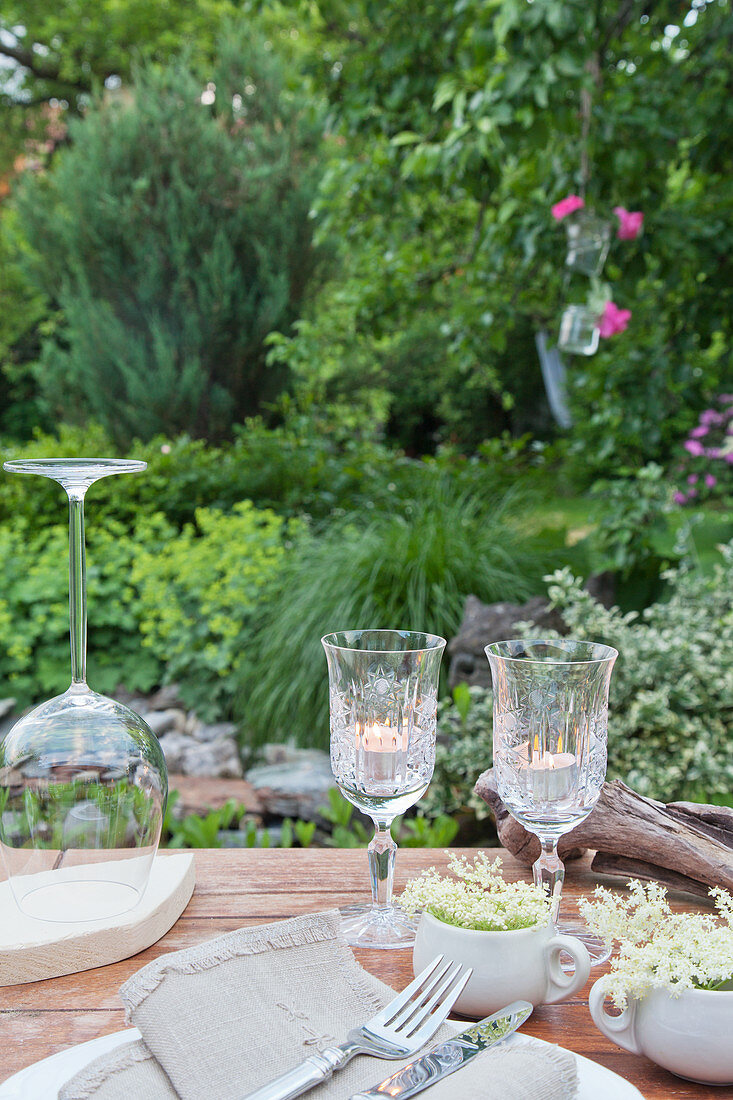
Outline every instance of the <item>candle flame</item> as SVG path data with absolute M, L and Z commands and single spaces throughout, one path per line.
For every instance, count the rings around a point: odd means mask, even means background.
M 383 724 L 375 722 L 363 724 L 356 723 L 355 730 L 357 749 L 360 748 L 368 752 L 386 752 L 407 751 L 408 732 L 406 728 L 394 728 L 388 722 Z

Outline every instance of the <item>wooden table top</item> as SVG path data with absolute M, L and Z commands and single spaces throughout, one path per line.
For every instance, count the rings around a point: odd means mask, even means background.
M 191 902 L 172 930 L 153 947 L 132 958 L 95 970 L 0 990 L 0 1083 L 33 1063 L 70 1046 L 125 1028 L 118 988 L 136 970 L 161 954 L 193 945 L 227 931 L 368 899 L 368 872 L 364 850 L 291 849 L 251 850 L 196 851 L 197 886 Z M 594 968 L 586 989 L 560 1004 L 537 1008 L 523 1030 L 602 1064 L 634 1084 L 647 1100 L 722 1100 L 733 1097 L 733 1090 L 692 1084 L 678 1079 L 643 1057 L 629 1054 L 605 1038 L 593 1025 L 587 1006 L 589 987 L 604 969 Z M 398 990 L 412 979 L 411 951 L 356 950 L 361 965 Z M 430 865 L 444 866 L 448 858 L 439 850 L 403 849 L 397 854 L 396 889 L 419 870 Z M 572 919 L 576 912 L 575 899 L 591 890 L 597 880 L 582 864 L 568 865 L 562 909 L 563 916 Z M 502 851 L 503 869 L 508 879 L 531 877 L 511 855 Z M 695 902 L 686 898 L 677 908 L 695 908 Z

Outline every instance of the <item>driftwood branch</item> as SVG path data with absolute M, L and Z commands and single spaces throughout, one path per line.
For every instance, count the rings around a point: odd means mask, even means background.
M 639 795 L 619 780 L 604 784 L 600 799 L 589 817 L 561 839 L 558 847 L 561 858 L 567 861 L 589 849 L 597 851 L 591 869 L 598 873 L 657 880 L 673 888 L 706 895 L 708 887 L 718 885 L 733 891 L 733 808 L 679 802 L 666 805 Z M 524 863 L 531 865 L 539 856 L 540 842 L 509 814 L 496 789 L 492 769 L 480 776 L 475 789 L 494 812 L 500 842 Z

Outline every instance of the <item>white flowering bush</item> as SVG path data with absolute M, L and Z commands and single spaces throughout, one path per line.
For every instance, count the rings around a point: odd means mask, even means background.
M 717 914 L 673 914 L 667 901 L 665 888 L 654 882 L 644 885 L 634 879 L 629 884 L 630 895 L 626 897 L 599 886 L 594 893 L 595 900 L 580 899 L 580 910 L 591 930 L 599 935 L 609 944 L 618 943 L 618 954 L 611 959 L 611 971 L 601 979 L 602 987 L 618 1008 L 623 1009 L 630 998 L 641 999 L 653 988 L 664 988 L 674 995 L 691 988 L 711 990 L 724 988 L 733 989 L 733 896 L 718 887 L 709 892 L 716 900 Z
M 721 562 L 706 576 L 685 563 L 666 573 L 669 597 L 640 612 L 621 613 L 618 608 L 606 609 L 583 590 L 581 582 L 565 569 L 548 578 L 550 600 L 560 609 L 573 637 L 603 641 L 620 651 L 611 679 L 608 778 L 620 777 L 638 792 L 665 801 L 681 799 L 729 803 L 733 782 L 733 543 L 721 547 Z
M 542 888 L 522 881 L 510 883 L 502 878 L 500 857 L 490 862 L 485 852 L 480 852 L 470 865 L 465 857 L 453 856 L 447 867 L 454 877 L 442 876 L 434 866 L 408 882 L 399 900 L 402 906 L 410 916 L 422 909 L 445 923 L 467 929 L 491 931 L 508 931 L 548 924 L 551 916 L 551 902 Z

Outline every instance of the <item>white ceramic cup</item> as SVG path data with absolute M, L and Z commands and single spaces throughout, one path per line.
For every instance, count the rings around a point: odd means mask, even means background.
M 605 994 L 599 979 L 592 987 L 589 998 L 589 1007 L 594 1023 L 608 1038 L 630 1052 L 643 1055 L 678 1076 L 694 1081 L 716 1085 L 733 1084 L 733 991 L 684 990 L 677 998 L 664 989 L 652 989 L 642 1000 L 630 999 L 627 1007 L 619 1016 L 609 1016 L 604 1008 Z
M 511 931 L 481 931 L 465 929 L 444 923 L 428 913 L 422 912 L 413 951 L 413 967 L 416 975 L 439 953 L 447 959 L 473 967 L 473 972 L 464 990 L 454 1005 L 456 1011 L 468 1016 L 484 1017 L 519 999 L 530 1001 L 535 1006 L 559 1001 L 581 988 L 587 981 L 590 971 L 590 958 L 584 945 L 575 937 L 557 934 L 552 924 Z M 560 965 L 560 952 L 568 952 L 576 966 L 574 972 L 566 973 Z

